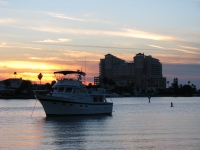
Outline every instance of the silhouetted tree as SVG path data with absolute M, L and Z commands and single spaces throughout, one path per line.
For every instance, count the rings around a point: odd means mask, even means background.
M 106 85 L 108 84 L 108 78 L 106 77 L 103 78 L 103 83 L 106 89 Z
M 51 88 L 56 82 L 54 79 L 51 83 Z
M 115 85 L 117 83 L 113 80 L 111 79 L 110 78 L 107 82 L 111 90 L 111 87 Z
M 140 89 L 138 85 L 136 88 L 137 94 L 139 94 Z
M 23 80 L 20 86 L 17 90 L 16 93 L 17 91 L 17 94 L 23 93 L 21 92 L 26 90 L 27 94 L 30 94 L 31 90 L 31 86 L 32 84 L 30 80 L 25 80 L 24 82 Z
M 134 83 L 135 82 L 131 81 L 130 82 L 128 85 L 128 92 L 131 94 L 129 95 L 133 95 L 134 87 Z
M 154 91 L 152 88 L 150 89 L 148 89 L 147 92 L 147 96 L 150 97 L 153 95 Z
M 40 81 L 40 86 L 41 84 L 41 80 L 43 76 L 41 72 L 38 76 L 38 78 Z
M 14 72 L 15 77 L 16 79 L 17 72 Z
M 167 81 L 168 87 L 169 89 L 169 81 Z
M 44 86 L 44 90 L 51 90 L 52 87 L 50 83 L 46 83 Z
M 181 95 L 187 96 L 191 96 L 195 91 L 195 88 L 193 88 L 189 85 L 185 85 L 180 89 Z
M 87 87 L 90 88 L 92 88 L 93 84 L 92 86 L 92 83 L 89 83 Z

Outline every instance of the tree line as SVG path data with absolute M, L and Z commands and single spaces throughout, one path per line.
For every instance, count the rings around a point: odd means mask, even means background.
M 88 88 L 97 88 L 101 87 L 106 88 L 106 90 L 110 93 L 115 93 L 121 95 L 123 95 L 125 93 L 129 95 L 130 96 L 135 96 L 139 95 L 144 96 L 154 95 L 163 96 L 191 96 L 194 94 L 200 92 L 196 90 L 196 86 L 194 84 L 190 84 L 190 81 L 187 82 L 189 83 L 182 85 L 183 84 L 178 85 L 178 78 L 174 78 L 173 82 L 170 87 L 169 85 L 169 81 L 166 82 L 168 87 L 168 88 L 163 89 L 159 88 L 155 89 L 149 88 L 141 88 L 135 85 L 134 82 L 131 82 L 125 86 L 121 86 L 117 84 L 118 83 L 113 80 L 105 77 L 102 80 L 102 85 L 94 85 L 91 83 L 85 86 Z M 43 76 L 41 72 L 39 75 L 38 73 L 38 78 L 40 81 L 40 85 L 34 84 L 29 80 L 22 80 L 22 81 L 21 85 L 17 88 L 14 90 L 16 90 L 15 94 L 22 94 L 26 93 L 27 94 L 31 94 L 33 90 L 45 90 L 52 91 L 52 86 L 57 82 L 54 80 L 50 83 L 46 83 L 42 85 L 41 84 L 41 80 Z M 7 89 L 9 89 L 11 84 L 9 80 L 9 79 L 5 80 L 4 79 L 4 84 Z M 14 73 L 15 77 L 17 73 L 15 71 Z
M 148 95 L 155 96 L 191 96 L 195 94 L 200 94 L 200 91 L 197 91 L 196 87 L 194 84 L 190 84 L 190 81 L 188 81 L 188 83 L 183 85 L 183 84 L 178 85 L 178 78 L 174 78 L 173 82 L 170 87 L 169 85 L 169 81 L 166 82 L 168 86 L 167 88 L 144 88 L 136 86 L 133 81 L 129 83 L 125 86 L 121 86 L 117 84 L 118 83 L 113 80 L 105 77 L 102 79 L 103 87 L 105 88 L 112 93 L 116 93 L 122 95 L 125 93 L 129 94 L 131 96 L 138 96 L 136 95 L 145 96 L 150 96 Z M 90 84 L 90 88 L 92 85 L 93 84 Z M 97 86 L 99 86 L 98 84 Z

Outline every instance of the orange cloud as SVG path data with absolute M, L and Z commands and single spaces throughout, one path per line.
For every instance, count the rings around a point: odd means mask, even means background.
M 16 46 L 11 46 L 6 44 L 8 43 L 3 42 L 0 44 L 0 48 L 14 48 L 27 49 L 40 50 L 42 50 L 42 48 L 32 47 Z
M 53 66 L 45 63 L 38 62 L 37 64 L 37 62 L 33 62 L 19 61 L 3 61 L 5 62 L 1 62 L 0 67 L 6 66 L 8 68 L 15 69 L 19 69 L 24 68 L 31 69 L 35 70 L 34 69 L 42 70 L 40 69 L 44 70 L 55 69 L 56 67 L 57 66 Z
M 49 27 L 43 26 L 39 26 L 41 27 L 30 27 L 30 29 L 35 30 L 46 32 L 64 33 L 77 34 L 93 35 L 104 36 L 117 36 L 124 37 L 139 38 L 153 40 L 170 41 L 177 41 L 179 40 L 172 37 L 161 35 L 153 33 L 138 30 L 128 29 L 124 29 L 117 31 L 98 30 L 92 30 L 78 29 L 74 29 L 56 28 L 54 26 L 54 28 L 47 26 Z
M 140 38 L 154 40 L 170 41 L 176 40 L 176 39 L 171 37 L 157 34 L 153 33 L 146 32 L 144 31 L 136 30 L 128 29 L 124 29 L 125 33 L 124 37 L 125 36 L 137 38 Z
M 184 46 L 179 46 L 179 47 L 192 50 L 198 50 L 198 49 L 194 47 Z

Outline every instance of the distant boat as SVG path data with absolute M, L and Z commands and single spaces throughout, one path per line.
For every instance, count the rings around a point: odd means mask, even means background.
M 106 114 L 110 115 L 112 114 L 113 106 L 113 102 L 107 102 L 105 89 L 101 88 L 100 88 L 96 90 L 91 90 L 89 91 L 81 81 L 82 77 L 86 75 L 84 72 L 80 71 L 60 71 L 58 72 L 53 72 L 56 76 L 58 82 L 53 85 L 53 92 L 50 94 L 45 95 L 43 94 L 35 93 L 35 96 L 41 103 L 47 116 L 51 116 L 72 115 L 95 115 Z M 67 75 L 71 75 L 72 74 L 76 75 L 76 79 L 67 77 Z

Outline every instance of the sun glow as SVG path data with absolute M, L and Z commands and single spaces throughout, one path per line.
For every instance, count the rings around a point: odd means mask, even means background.
M 41 70 L 39 69 L 44 70 L 56 69 L 56 66 L 51 65 L 46 63 L 37 62 L 33 62 L 19 61 L 5 61 L 0 64 L 1 69 L 3 66 L 3 68 L 7 67 L 5 68 L 18 69 L 27 69 L 32 70 L 36 69 Z
M 41 73 L 42 73 L 43 76 L 41 82 L 43 84 L 47 83 L 51 83 L 54 80 L 56 80 L 54 73 L 55 71 L 66 70 L 77 70 L 77 69 L 85 71 L 86 69 L 84 68 L 83 61 L 79 62 L 80 61 L 68 61 L 48 62 L 37 62 L 19 61 L 5 61 L 0 64 L 0 69 L 5 71 L 1 72 L 0 73 L 0 80 L 3 80 L 9 78 L 21 78 L 24 80 L 29 80 L 33 83 L 39 84 L 40 82 L 40 80 L 38 78 L 38 74 Z M 91 83 L 93 83 L 93 77 L 96 76 L 96 71 L 98 74 L 98 62 L 87 62 L 87 70 L 86 75 L 87 73 L 86 79 L 84 83 L 86 84 Z M 14 73 L 15 72 L 18 74 L 14 75 Z M 95 69 L 94 67 L 95 65 Z

